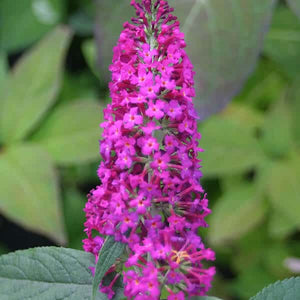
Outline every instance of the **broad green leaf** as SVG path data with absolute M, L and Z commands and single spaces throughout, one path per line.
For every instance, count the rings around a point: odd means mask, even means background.
M 288 105 L 285 100 L 280 100 L 275 102 L 269 113 L 266 116 L 262 132 L 261 144 L 266 153 L 272 156 L 277 157 L 281 157 L 288 154 L 291 150 L 293 146 L 292 127 L 292 120 Z
M 276 11 L 272 20 L 272 26 L 266 38 L 264 49 L 265 54 L 269 57 L 274 61 L 279 64 L 281 68 L 288 76 L 293 77 L 299 75 L 299 68 L 295 61 L 298 61 L 300 56 L 300 23 L 296 16 L 291 12 L 288 8 L 279 6 Z
M 56 162 L 60 164 L 69 164 L 80 163 L 94 160 L 99 157 L 99 140 L 101 133 L 99 126 L 102 116 L 101 106 L 97 102 L 88 100 L 80 100 L 59 106 L 49 117 L 43 124 L 39 131 L 33 136 L 33 141 L 38 143 L 44 147 L 51 155 Z
M 300 220 L 299 216 L 300 206 L 299 196 L 300 192 L 300 159 L 297 157 L 292 157 L 291 159 L 274 163 L 268 177 L 265 182 L 269 198 L 275 210 L 279 212 L 284 216 L 290 219 L 290 221 L 299 225 L 300 225 Z
M 298 17 L 300 20 L 300 1 L 298 0 L 287 0 L 287 2 L 290 7 L 293 11 Z
M 300 277 L 294 277 L 296 278 L 292 278 L 281 281 L 277 281 L 277 282 L 265 288 L 259 293 L 255 296 L 250 299 L 251 300 L 295 300 L 299 298 L 300 292 Z
M 198 156 L 202 159 L 203 171 L 206 177 L 213 176 L 219 176 L 236 174 L 244 172 L 253 168 L 260 163 L 263 158 L 259 144 L 252 131 L 252 124 L 246 125 L 247 124 L 242 125 L 230 119 L 223 119 L 219 117 L 214 117 L 207 121 L 199 130 L 202 136 L 200 143 L 200 145 L 205 151 Z
M 255 185 L 245 184 L 238 186 L 233 186 L 231 190 L 226 191 L 213 207 L 213 213 L 210 218 L 209 222 L 210 226 L 209 235 L 209 239 L 212 244 L 218 245 L 238 239 L 257 225 L 264 217 L 266 210 L 265 204 L 262 199 L 256 192 Z
M 186 33 L 187 51 L 195 67 L 196 73 L 197 100 L 195 102 L 201 118 L 205 117 L 222 109 L 240 89 L 248 76 L 254 68 L 259 53 L 262 47 L 263 38 L 270 21 L 275 0 L 246 0 L 240 1 L 214 0 L 170 0 L 169 4 L 175 8 L 174 14 L 178 16 L 182 26 L 182 30 Z M 112 59 L 111 49 L 116 43 L 121 31 L 123 22 L 128 21 L 136 14 L 126 0 L 117 0 L 113 2 L 109 0 L 98 0 L 98 24 L 96 33 L 99 59 L 102 74 L 109 80 L 108 67 Z
M 1 94 L 0 127 L 0 135 L 6 143 L 9 143 L 23 139 L 32 131 L 41 120 L 54 101 L 60 87 L 63 61 L 70 39 L 70 31 L 66 28 L 59 27 L 48 35 L 37 45 L 21 58 L 7 82 L 5 91 Z
M 53 166 L 52 161 L 44 151 L 40 147 L 27 144 L 27 145 L 12 146 L 8 148 L 4 148 L 0 154 L 0 180 L 1 184 L 0 193 L 0 212 L 15 222 L 28 229 L 46 236 L 62 244 L 66 242 L 57 180 L 57 175 Z
M 97 293 L 98 294 L 99 294 L 98 289 L 99 291 L 99 285 L 101 282 L 105 274 L 109 269 L 115 262 L 117 258 L 121 256 L 125 249 L 125 244 L 115 241 L 115 238 L 112 236 L 108 236 L 105 241 L 99 253 L 98 261 L 96 267 L 94 281 L 93 280 L 93 285 L 92 300 L 96 300 Z
M 38 39 L 57 24 L 61 21 L 63 14 L 65 1 L 59 0 L 24 0 L 20 1 L 2 0 L 0 2 L 0 48 L 8 51 L 9 52 L 15 52 L 27 46 Z
M 8 67 L 7 58 L 4 52 L 0 52 L 0 97 L 1 99 L 1 94 L 4 87 L 4 84 L 7 74 Z
M 82 51 L 84 55 L 86 61 L 89 67 L 96 76 L 99 77 L 100 70 L 101 69 L 97 70 L 98 65 L 96 60 L 97 58 L 96 52 L 97 50 L 95 42 L 93 39 L 92 39 L 84 42 L 82 46 Z
M 42 248 L 35 248 L 4 255 L 0 257 L 0 295 L 1 300 L 21 300 L 25 299 L 38 300 L 45 299 L 89 300 L 92 289 L 92 284 L 93 278 L 91 270 L 89 268 L 94 266 L 94 256 L 86 252 L 71 249 L 51 247 L 44 247 Z M 97 300 L 107 300 L 107 296 L 98 294 Z

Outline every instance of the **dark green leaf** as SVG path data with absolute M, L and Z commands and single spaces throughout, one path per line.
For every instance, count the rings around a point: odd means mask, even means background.
M 259 293 L 255 296 L 250 299 L 251 300 L 295 300 L 299 299 L 300 291 L 300 277 L 295 277 L 297 278 L 293 278 L 287 279 L 283 281 L 278 281 L 275 283 L 265 288 Z
M 20 1 L 2 0 L 0 2 L 0 48 L 1 48 L 10 52 L 15 52 L 27 46 L 31 43 L 35 41 L 61 21 L 63 13 L 65 1 L 59 0 L 24 0 Z
M 200 145 L 205 151 L 198 156 L 202 159 L 203 171 L 206 177 L 211 176 L 218 176 L 236 174 L 249 170 L 259 164 L 263 159 L 262 153 L 258 142 L 253 133 L 253 124 L 247 125 L 237 121 L 233 121 L 233 114 L 231 119 L 216 117 L 212 118 L 206 122 L 204 124 L 199 130 L 201 132 L 202 138 L 200 142 Z
M 4 255 L 0 257 L 0 295 L 1 300 L 18 300 L 29 299 L 36 300 L 47 299 L 56 300 L 60 299 L 75 300 L 89 300 L 92 290 L 92 274 L 89 268 L 94 266 L 94 256 L 86 252 L 71 249 L 50 247 L 36 248 Z M 99 296 L 96 300 L 105 300 L 108 298 Z
M 256 226 L 264 217 L 266 210 L 266 206 L 263 200 L 257 192 L 254 185 L 244 183 L 243 185 L 237 186 L 232 186 L 232 188 L 227 190 L 214 206 L 213 209 L 213 213 L 210 218 L 209 222 L 210 226 L 209 233 L 209 239 L 212 244 L 222 244 L 239 238 Z
M 274 61 L 279 64 L 282 69 L 285 73 L 291 77 L 297 76 L 299 73 L 299 66 L 294 62 L 299 60 L 300 54 L 300 23 L 295 15 L 287 8 L 279 6 L 281 7 L 277 8 L 272 21 L 272 26 L 266 38 L 264 49 L 265 54 L 271 58 Z
M 125 244 L 118 242 L 116 242 L 113 236 L 108 236 L 105 241 L 99 253 L 98 261 L 96 266 L 95 275 L 93 283 L 93 287 L 92 300 L 96 300 L 97 293 L 98 294 L 99 294 L 98 289 L 99 291 L 99 285 L 103 278 L 105 274 L 109 269 L 115 262 L 117 258 L 119 258 L 124 251 L 125 249 Z
M 20 145 L 4 149 L 0 154 L 0 180 L 1 184 L 0 193 L 0 209 L 2 213 L 12 220 L 28 229 L 47 236 L 59 243 L 65 243 L 66 240 L 65 235 L 56 173 L 51 160 L 45 152 L 37 146 L 29 145 Z
M 49 117 L 44 123 L 40 129 L 33 137 L 33 141 L 37 142 L 44 147 L 59 164 L 69 164 L 80 163 L 94 160 L 99 157 L 99 139 L 101 135 L 101 131 L 99 127 L 102 117 L 101 106 L 96 102 L 92 100 L 78 100 L 58 107 Z
M 3 93 L 1 93 L 0 108 L 0 134 L 5 142 L 8 143 L 23 139 L 28 135 L 42 118 L 54 101 L 60 86 L 61 80 L 63 59 L 70 39 L 70 31 L 65 28 L 57 28 L 22 58 L 6 83 L 6 87 Z

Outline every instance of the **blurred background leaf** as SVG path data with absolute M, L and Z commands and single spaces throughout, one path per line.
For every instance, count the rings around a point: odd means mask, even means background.
M 287 0 L 287 4 L 288 3 L 290 7 L 298 17 L 299 19 L 300 17 L 300 1 L 298 0 Z
M 0 5 L 0 49 L 11 52 L 15 52 L 21 50 L 43 36 L 46 33 L 61 21 L 63 17 L 65 9 L 65 1 L 57 0 L 25 0 L 19 1 L 1 0 Z
M 0 155 L 0 167 L 1 171 L 0 176 L 1 187 L 0 192 L 0 211 L 17 223 L 33 231 L 41 233 L 47 236 L 60 244 L 65 244 L 66 240 L 64 227 L 64 223 L 61 212 L 59 192 L 58 189 L 57 176 L 52 161 L 44 151 L 36 146 L 26 145 L 5 148 Z
M 5 53 L 0 51 L 0 90 L 1 92 L 4 87 L 4 85 L 8 69 L 8 65 L 7 58 Z
M 55 110 L 43 124 L 40 129 L 31 139 L 44 147 L 57 163 L 62 164 L 75 164 L 92 161 L 99 157 L 99 144 L 98 140 L 101 135 L 101 131 L 99 125 L 101 121 L 101 107 L 95 100 L 79 100 L 59 106 Z
M 66 28 L 59 27 L 51 33 L 29 52 L 24 56 L 10 75 L 5 88 L 0 95 L 1 100 L 0 109 L 0 134 L 5 143 L 11 143 L 12 141 L 21 140 L 29 134 L 51 106 L 55 100 L 60 87 L 63 69 L 63 61 L 70 39 L 70 31 Z

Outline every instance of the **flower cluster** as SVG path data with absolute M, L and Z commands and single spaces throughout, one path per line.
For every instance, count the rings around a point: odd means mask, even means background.
M 143 300 L 160 298 L 162 292 L 168 294 L 168 300 L 178 300 L 193 295 L 205 295 L 208 290 L 215 271 L 214 267 L 206 268 L 202 265 L 204 260 L 214 260 L 214 251 L 205 248 L 197 232 L 199 227 L 206 227 L 205 218 L 210 212 L 206 195 L 200 183 L 201 174 L 198 155 L 203 150 L 197 146 L 200 135 L 197 131 L 197 116 L 191 98 L 195 96 L 192 65 L 185 51 L 184 34 L 180 32 L 178 22 L 167 2 L 163 0 L 144 0 L 140 3 L 133 0 L 130 4 L 136 8 L 137 18 L 132 19 L 132 23 L 125 23 L 117 45 L 114 49 L 113 64 L 109 67 L 112 74 L 110 89 L 112 103 L 104 110 L 103 137 L 100 143 L 100 152 L 103 158 L 97 173 L 102 183 L 90 192 L 85 209 L 87 221 L 85 225 L 88 238 L 84 240 L 84 249 L 97 257 L 99 250 L 103 243 L 103 236 L 113 235 L 116 240 L 127 244 L 124 278 L 125 288 L 125 296 L 129 299 Z M 111 286 L 101 288 L 112 298 L 113 292 Z M 101 236 L 93 237 L 92 231 L 99 232 Z M 117 270 L 115 265 L 110 271 Z

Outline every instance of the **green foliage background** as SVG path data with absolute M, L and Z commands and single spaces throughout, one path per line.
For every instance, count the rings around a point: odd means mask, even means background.
M 248 299 L 269 283 L 295 275 L 297 271 L 288 267 L 287 260 L 292 257 L 300 258 L 300 42 L 299 1 L 280 2 L 272 12 L 275 1 L 259 0 L 256 6 L 239 5 L 240 0 L 232 1 L 228 14 L 224 10 L 224 1 L 186 1 L 169 0 L 178 8 L 178 14 L 187 33 L 188 50 L 199 74 L 197 80 L 198 97 L 195 101 L 204 119 L 198 126 L 202 135 L 203 185 L 208 193 L 213 214 L 208 219 L 210 227 L 199 232 L 208 245 L 216 251 L 217 274 L 211 294 L 224 299 Z M 5 224 L 9 221 L 24 229 L 24 237 L 30 232 L 49 238 L 47 243 L 82 249 L 85 194 L 98 183 L 96 171 L 99 163 L 98 144 L 103 107 L 110 101 L 107 87 L 109 76 L 107 68 L 110 63 L 113 46 L 121 29 L 121 19 L 128 20 L 134 11 L 123 1 L 94 3 L 83 0 L 30 0 L 14 1 L 2 0 L 0 6 L 0 255 L 16 249 L 9 240 L 16 238 Z M 271 26 L 262 43 L 262 33 L 266 28 L 273 11 Z M 224 110 L 234 93 L 236 97 Z M 255 65 L 259 50 L 261 54 Z M 17 248 L 25 248 L 19 243 Z

